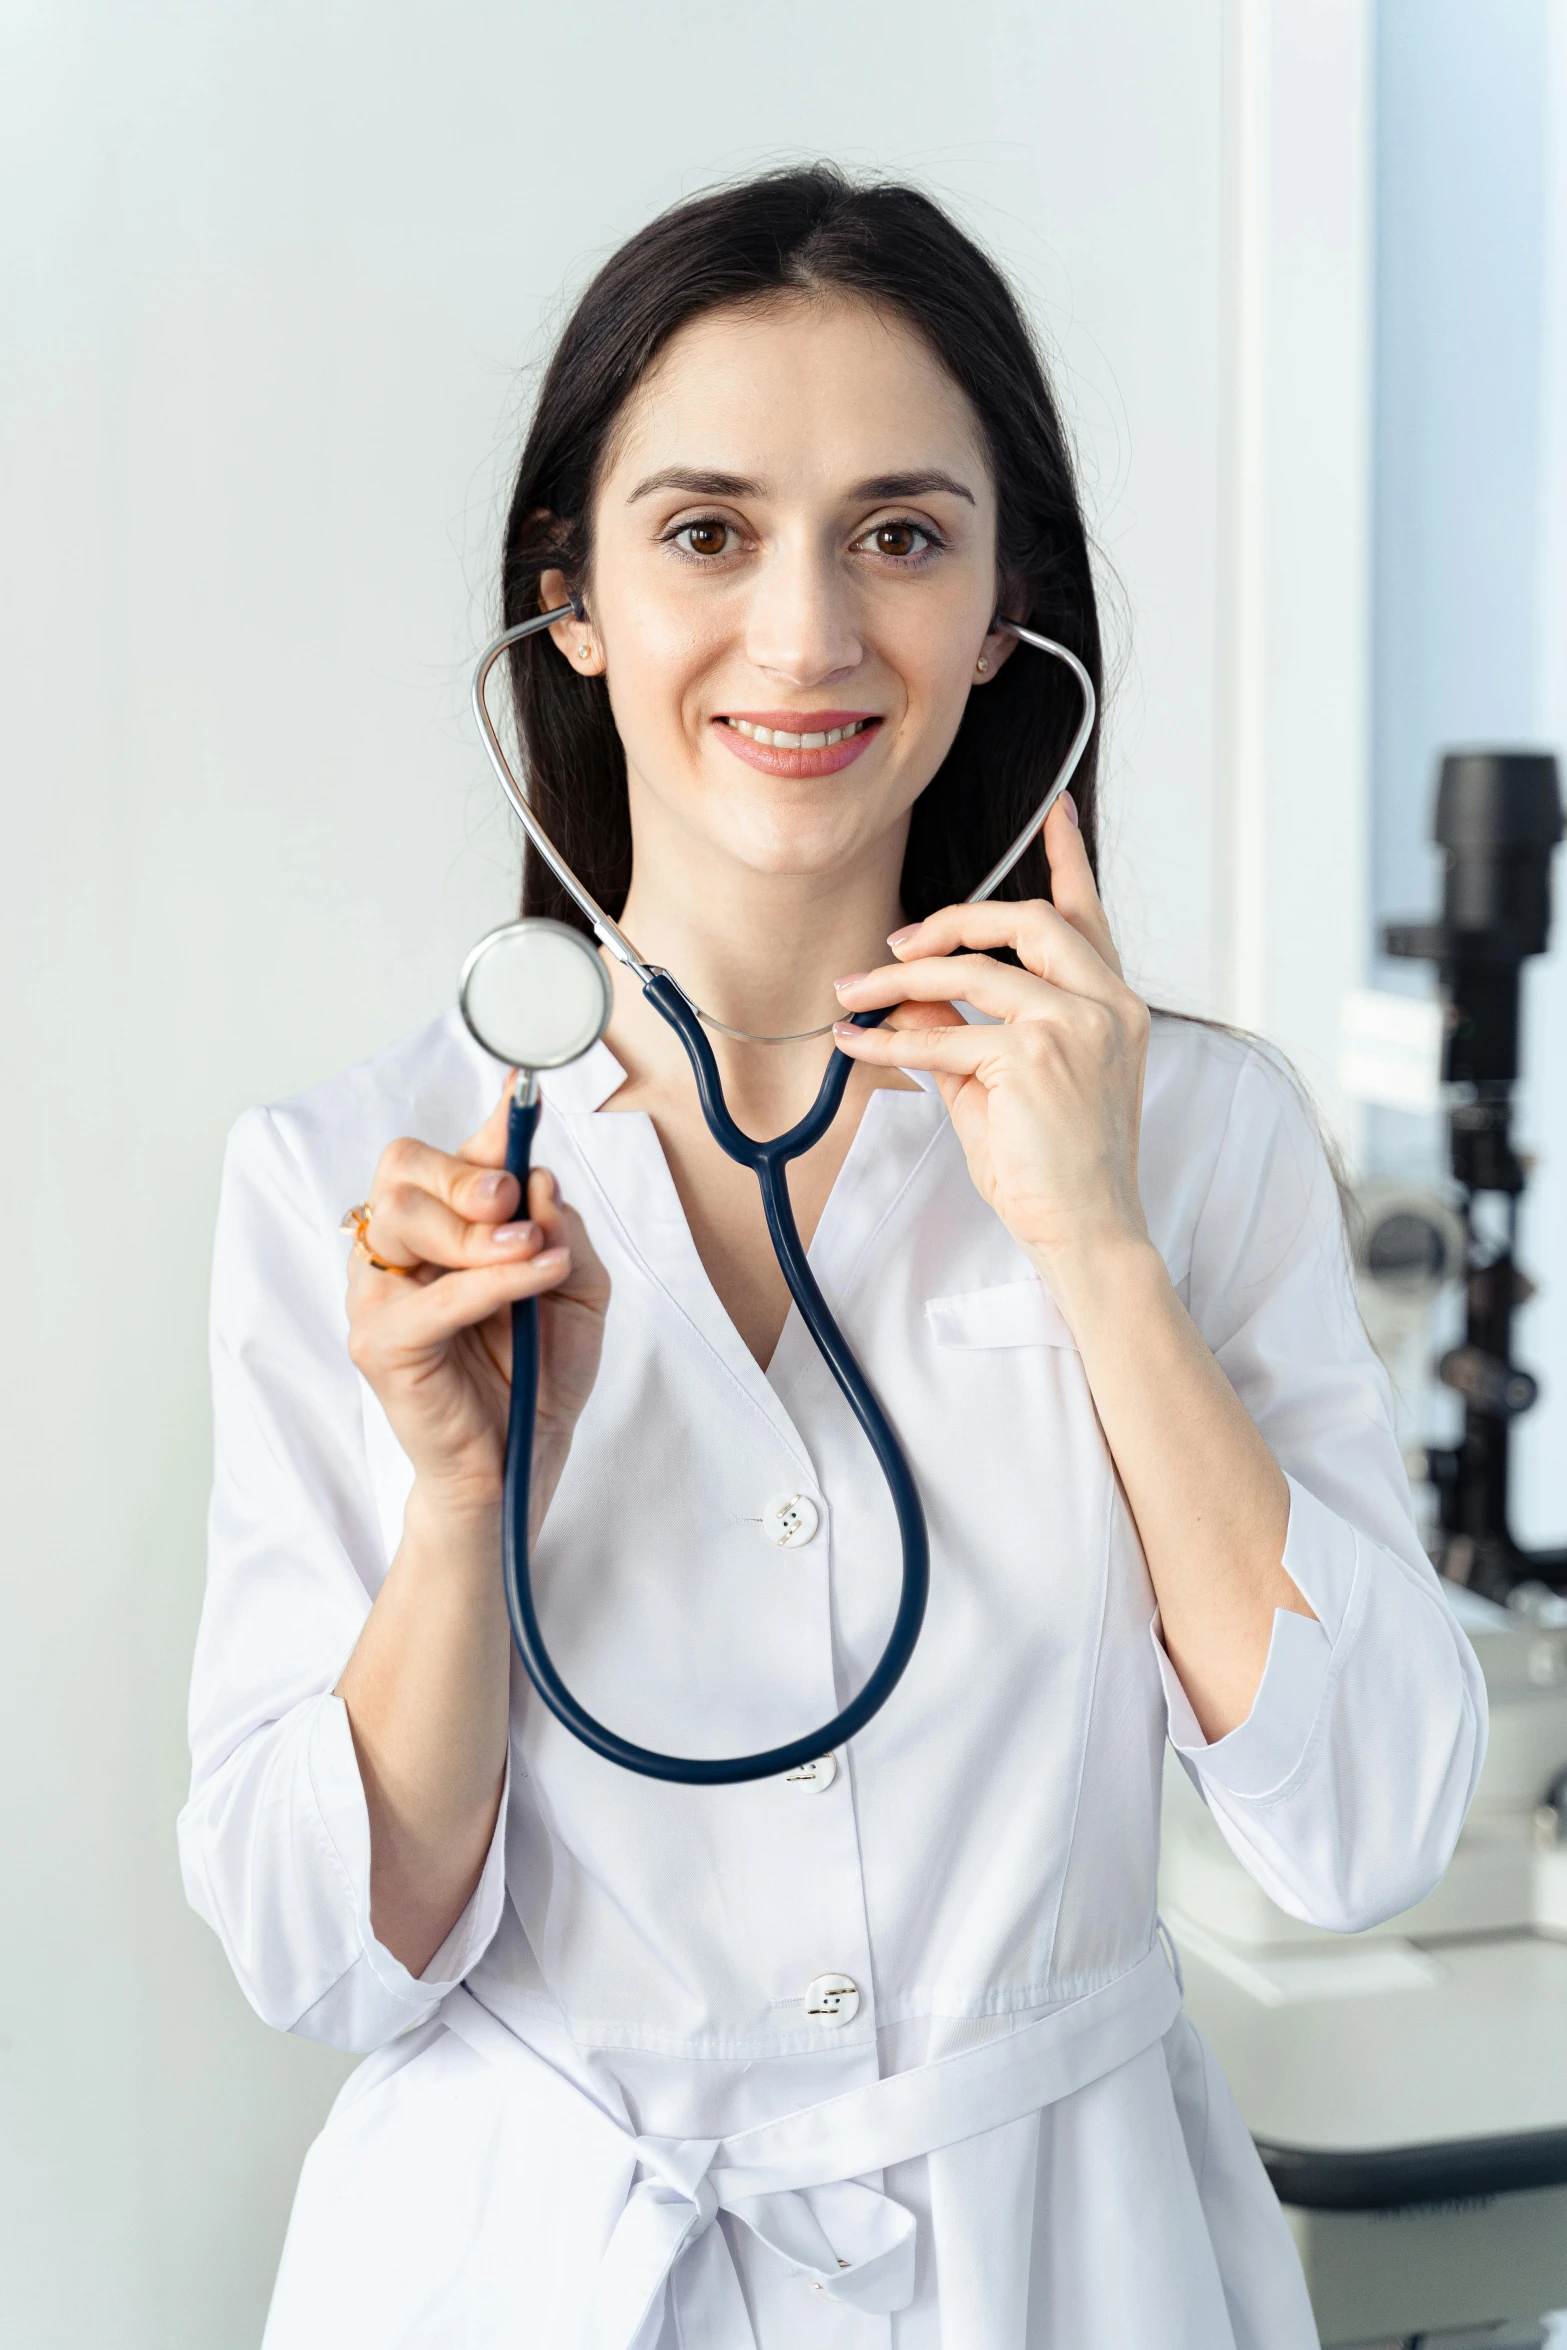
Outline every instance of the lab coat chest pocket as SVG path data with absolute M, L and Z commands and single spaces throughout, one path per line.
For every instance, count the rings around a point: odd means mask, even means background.
M 1014 1349 L 1038 1346 L 1076 1350 L 1070 1329 L 1043 1282 L 1035 1277 L 970 1292 L 928 1299 L 925 1312 L 933 1336 L 940 1346 L 967 1350 Z
M 939 1388 L 950 1429 L 959 1435 L 966 1468 L 998 1506 L 1029 1521 L 1059 1523 L 1063 1506 L 1085 1511 L 1089 1520 L 1100 1518 L 1106 1502 L 1110 1464 L 1081 1358 L 1064 1315 L 1037 1276 L 926 1300 L 925 1314 Z

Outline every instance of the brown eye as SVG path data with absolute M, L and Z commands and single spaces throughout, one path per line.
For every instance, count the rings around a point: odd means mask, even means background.
M 860 544 L 869 546 L 877 555 L 896 561 L 908 561 L 923 554 L 935 543 L 929 531 L 910 521 L 893 521 L 874 527 Z
M 722 521 L 713 520 L 699 522 L 686 526 L 678 535 L 692 553 L 702 556 L 716 556 L 725 552 L 730 527 Z

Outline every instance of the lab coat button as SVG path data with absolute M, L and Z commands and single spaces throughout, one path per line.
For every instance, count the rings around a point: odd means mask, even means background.
M 762 1519 L 763 1530 L 769 1540 L 779 1547 L 802 1547 L 812 1542 L 820 1523 L 820 1514 L 814 1501 L 808 1495 L 795 1494 L 769 1502 L 764 1509 Z
M 801 1764 L 784 1775 L 785 1785 L 804 1787 L 819 1792 L 832 1785 L 837 1775 L 838 1767 L 836 1756 L 831 1752 Z
M 860 2003 L 859 1989 L 851 1978 L 839 1973 L 827 1973 L 815 1979 L 808 1985 L 805 1996 L 805 2011 L 808 2017 L 819 2022 L 835 2025 L 847 2024 L 857 2014 Z

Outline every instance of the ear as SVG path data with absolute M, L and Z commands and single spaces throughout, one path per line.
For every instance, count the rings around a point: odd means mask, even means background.
M 996 626 L 996 617 L 1009 610 L 1027 610 L 1029 602 L 1028 590 L 1024 581 L 1004 576 L 998 580 L 992 623 L 977 651 L 973 684 L 982 685 L 990 682 L 1017 648 L 1018 640 L 1010 630 Z
M 1007 630 L 992 626 L 978 648 L 972 684 L 976 687 L 988 684 L 1015 650 L 1018 640 Z
M 577 595 L 570 589 L 564 572 L 557 567 L 543 571 L 540 580 L 540 610 L 549 611 L 569 602 L 573 607 L 573 616 L 556 622 L 548 633 L 575 673 L 584 676 L 602 675 L 606 666 L 600 640 Z M 580 609 L 583 617 L 575 616 Z

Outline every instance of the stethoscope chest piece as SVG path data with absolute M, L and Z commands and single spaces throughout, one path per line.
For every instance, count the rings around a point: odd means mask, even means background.
M 611 981 L 598 951 L 580 932 L 552 919 L 530 916 L 493 929 L 475 945 L 464 964 L 459 983 L 458 1005 L 468 1030 L 484 1050 L 503 1063 L 527 1071 L 558 1069 L 585 1054 L 601 1038 L 612 1011 Z

